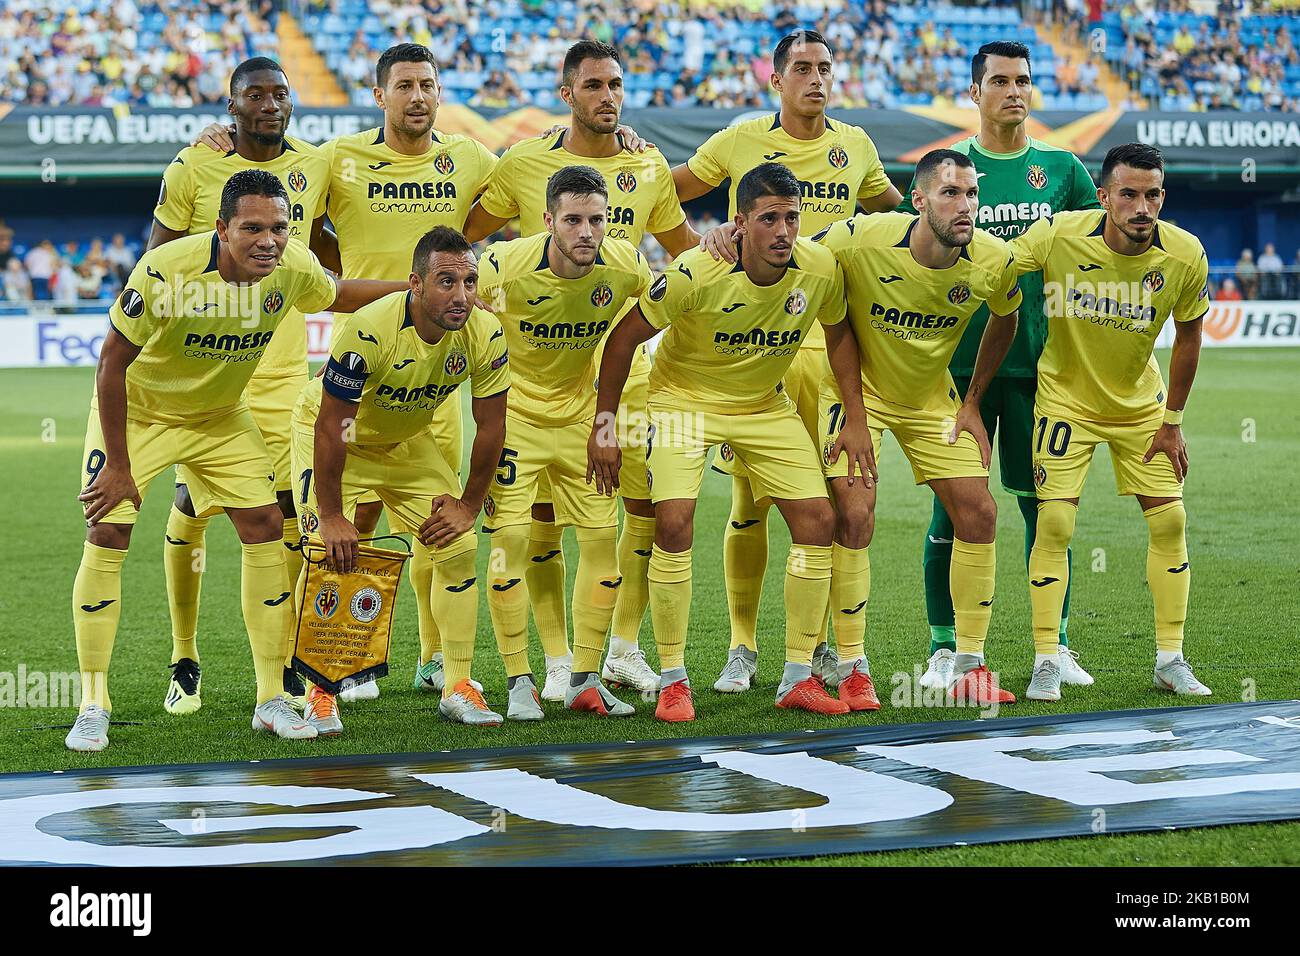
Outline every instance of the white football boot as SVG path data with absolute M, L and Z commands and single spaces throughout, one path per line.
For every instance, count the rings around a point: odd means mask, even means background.
M 65 740 L 65 746 L 70 750 L 82 752 L 96 752 L 104 750 L 108 744 L 108 734 L 111 714 L 100 706 L 91 704 L 79 713 Z
M 545 716 L 535 684 L 531 675 L 522 675 L 516 679 L 514 687 L 508 691 L 508 703 L 507 718 L 522 721 L 531 721 L 542 720 Z
M 729 650 L 727 661 L 718 679 L 713 686 L 715 691 L 726 693 L 740 693 L 750 690 L 757 667 L 757 653 L 741 646 Z
M 1062 677 L 1060 665 L 1055 657 L 1049 657 L 1035 664 L 1030 683 L 1025 693 L 1026 699 L 1037 701 L 1059 701 L 1061 697 L 1061 683 Z
M 311 723 L 294 709 L 287 699 L 281 696 L 277 696 L 256 707 L 252 720 L 252 729 L 259 731 L 268 731 L 283 739 L 314 739 L 317 735 L 317 730 Z
M 638 648 L 620 655 L 608 654 L 602 667 L 601 678 L 614 686 L 625 686 L 644 694 L 653 694 L 658 692 L 660 685 L 659 675 L 648 665 L 643 651 Z
M 926 671 L 920 679 L 920 685 L 925 688 L 947 688 L 953 681 L 956 656 L 952 650 L 945 648 L 941 648 L 928 658 Z
M 1068 685 L 1079 686 L 1091 686 L 1095 679 L 1078 664 L 1079 655 L 1066 645 L 1058 645 L 1057 654 L 1061 672 L 1061 682 Z
M 540 696 L 543 701 L 564 702 L 571 676 L 572 654 L 561 657 L 546 657 L 546 679 Z
M 1181 655 L 1163 666 L 1156 666 L 1153 675 L 1153 685 L 1159 689 L 1171 691 L 1180 696 L 1212 696 L 1212 690 L 1198 680 L 1195 676 L 1190 665 Z

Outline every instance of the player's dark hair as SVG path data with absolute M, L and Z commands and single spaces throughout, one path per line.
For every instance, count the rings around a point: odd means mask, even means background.
M 800 199 L 801 195 L 800 181 L 789 168 L 782 164 L 773 162 L 766 162 L 754 167 L 742 176 L 737 186 L 736 201 L 738 211 L 748 214 L 758 199 L 765 196 Z
M 617 48 L 607 43 L 591 39 L 582 39 L 570 47 L 566 53 L 562 66 L 561 85 L 572 87 L 575 81 L 581 64 L 590 59 L 600 60 L 612 59 L 622 67 L 621 56 Z
M 438 67 L 432 52 L 424 45 L 412 43 L 401 43 L 387 49 L 380 56 L 376 66 L 376 84 L 381 88 L 385 87 L 393 64 L 402 62 L 417 63 L 427 62 L 432 66 L 435 78 L 438 78 Z
M 283 199 L 288 206 L 289 201 L 287 191 L 284 185 L 276 175 L 266 170 L 258 169 L 245 169 L 234 174 L 227 181 L 222 191 L 218 217 L 228 224 L 237 212 L 239 200 L 246 196 L 258 196 Z
M 549 178 L 546 191 L 546 206 L 548 211 L 554 214 L 562 195 L 569 194 L 583 196 L 595 194 L 608 198 L 608 187 L 604 178 L 599 172 L 590 166 L 572 165 L 560 169 Z
M 259 56 L 242 61 L 233 71 L 230 80 L 230 93 L 232 97 L 247 84 L 247 77 L 257 72 L 270 71 L 277 72 L 285 76 L 285 84 L 288 85 L 288 78 L 280 64 L 269 57 Z
M 456 254 L 471 253 L 471 245 L 460 232 L 448 226 L 440 225 L 431 229 L 422 236 L 415 246 L 412 263 L 412 271 L 422 278 L 427 277 L 430 260 L 433 254 L 440 252 Z
M 822 34 L 814 30 L 807 30 L 801 29 L 784 37 L 778 42 L 773 55 L 773 68 L 776 73 L 783 73 L 791 55 L 797 44 L 801 46 L 820 44 L 825 46 L 833 59 L 834 55 L 834 49 Z
M 989 56 L 999 56 L 1015 59 L 1025 59 L 1028 69 L 1031 65 L 1031 57 L 1029 47 L 1021 41 L 999 40 L 984 44 L 972 58 L 971 65 L 972 83 L 977 86 L 981 84 L 986 72 L 986 62 Z
M 1140 143 L 1129 143 L 1116 146 L 1109 150 L 1103 162 L 1101 173 L 1100 185 L 1104 187 L 1108 184 L 1114 169 L 1118 166 L 1122 165 L 1138 169 L 1151 169 L 1164 170 L 1163 157 L 1158 147 Z
M 936 170 L 947 161 L 951 161 L 957 168 L 973 168 L 974 164 L 968 155 L 949 149 L 937 149 L 926 153 L 917 164 L 914 175 L 914 181 L 917 187 L 923 191 L 927 188 Z

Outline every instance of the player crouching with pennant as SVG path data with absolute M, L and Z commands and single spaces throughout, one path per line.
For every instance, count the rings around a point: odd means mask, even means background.
M 446 679 L 439 711 L 447 719 L 475 725 L 499 725 L 503 718 L 489 709 L 470 673 L 477 622 L 476 550 L 475 522 L 502 452 L 510 372 L 505 341 L 496 317 L 473 306 L 478 280 L 477 260 L 462 234 L 442 225 L 427 232 L 415 247 L 408 291 L 390 294 L 350 317 L 335 341 L 324 375 L 306 386 L 295 409 L 293 451 L 294 473 L 300 477 L 299 512 L 303 533 L 320 537 L 330 568 L 346 573 L 356 570 L 360 553 L 357 531 L 350 517 L 363 494 L 374 492 L 402 527 L 419 528 L 413 547 L 427 549 L 434 565 L 431 605 L 443 635 Z M 436 410 L 466 380 L 470 381 L 476 430 L 468 479 L 464 491 L 430 429 Z M 335 696 L 317 685 L 310 689 L 305 715 L 321 735 L 342 732 Z M 315 592 L 303 594 L 304 606 L 316 600 Z

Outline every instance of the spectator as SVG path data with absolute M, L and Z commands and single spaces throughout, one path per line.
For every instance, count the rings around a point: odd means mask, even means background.
M 76 269 L 76 280 L 75 285 L 78 298 L 82 300 L 99 300 L 102 296 L 104 273 L 101 268 L 88 257 Z
M 57 267 L 52 281 L 53 293 L 53 300 L 56 307 L 69 306 L 75 306 L 78 300 L 78 278 L 75 267 L 69 259 L 57 257 Z
M 1235 267 L 1235 273 L 1238 284 L 1242 291 L 1244 298 L 1252 300 L 1256 298 L 1258 271 L 1253 256 L 1252 249 L 1242 249 L 1241 255 Z
M 1058 63 L 1056 74 L 1057 85 L 1060 92 L 1064 94 L 1074 94 L 1079 92 L 1079 72 L 1069 55 L 1064 55 Z
M 5 298 L 11 302 L 30 302 L 33 298 L 33 291 L 31 282 L 21 260 L 15 255 L 10 258 L 2 274 L 4 285 Z
M 112 273 L 119 284 L 125 284 L 131 270 L 134 266 L 136 259 L 134 252 L 126 245 L 125 236 L 121 233 L 115 233 L 105 252 L 105 258 Z
M 1078 87 L 1080 92 L 1089 94 L 1098 92 L 1099 86 L 1100 71 L 1094 60 L 1086 59 L 1079 65 L 1077 76 Z
M 45 240 L 29 250 L 25 259 L 24 266 L 30 279 L 33 300 L 46 301 L 51 300 L 52 288 L 51 281 L 56 271 L 58 256 L 53 244 L 50 240 Z
M 7 268 L 11 259 L 16 259 L 17 255 L 13 249 L 13 238 L 14 234 L 13 230 L 0 221 L 0 272 Z
M 1214 297 L 1215 301 L 1242 301 L 1243 297 L 1239 289 L 1235 280 L 1231 277 L 1225 277 Z
M 1282 298 L 1283 278 L 1282 274 L 1284 267 L 1283 261 L 1277 254 L 1273 243 L 1266 243 L 1263 250 L 1256 263 L 1259 274 L 1259 290 L 1261 299 L 1270 300 Z

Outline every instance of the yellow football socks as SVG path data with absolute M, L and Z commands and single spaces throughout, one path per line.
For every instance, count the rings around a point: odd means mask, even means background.
M 1149 541 L 1146 571 L 1154 605 L 1156 642 L 1158 651 L 1181 653 L 1190 587 L 1190 568 L 1186 544 L 1186 515 L 1183 502 L 1178 499 L 1143 512 L 1149 526 Z
M 636 644 L 649 601 L 648 568 L 653 546 L 655 519 L 625 512 L 623 528 L 618 540 L 617 554 L 618 570 L 622 577 L 622 583 L 619 588 L 612 621 L 611 636 Z M 576 639 L 576 614 L 575 610 L 575 643 Z
M 754 500 L 749 480 L 743 477 L 732 477 L 732 505 L 723 540 L 723 562 L 730 620 L 731 648 L 744 647 L 757 653 L 756 625 L 763 581 L 768 559 L 767 505 L 758 505 Z
M 298 612 L 299 589 L 298 584 L 304 562 L 301 540 L 301 533 L 298 521 L 295 517 L 284 519 L 282 542 L 284 546 L 286 569 L 291 595 L 288 602 L 289 609 L 288 633 L 284 668 L 291 668 L 294 651 L 294 642 Z
M 576 530 L 579 554 L 573 597 L 574 638 L 572 672 L 579 674 L 599 671 L 601 658 L 621 583 L 617 555 L 617 527 L 602 528 L 580 528 Z
M 682 552 L 665 552 L 655 545 L 652 550 L 648 573 L 652 625 L 657 646 L 661 671 L 667 671 L 684 667 L 684 650 L 689 617 L 692 586 L 692 551 L 688 549 Z
M 93 704 L 112 711 L 107 685 L 107 676 L 120 615 L 121 599 L 121 572 L 127 551 L 102 548 L 87 542 L 83 545 L 83 556 L 73 585 L 73 620 L 82 686 L 81 708 Z
M 290 597 L 290 583 L 287 572 L 282 541 L 242 545 L 241 581 L 241 603 L 252 652 L 257 685 L 257 704 L 261 705 L 283 691 L 283 670 L 289 633 Z
M 787 558 L 784 591 L 786 614 L 786 662 L 810 666 L 814 650 L 823 636 L 832 578 L 832 547 L 792 544 Z
M 435 571 L 435 558 L 431 550 L 415 540 L 413 544 L 413 556 L 410 563 L 410 582 L 416 597 L 421 662 L 429 662 L 436 653 L 444 650 L 437 621 L 439 617 L 433 613 L 432 605 Z M 472 565 L 470 571 L 454 584 L 460 584 L 466 579 L 475 576 Z
M 995 543 L 970 543 L 954 537 L 950 575 L 950 586 L 954 610 L 957 654 L 982 655 L 991 617 L 995 578 Z
M 570 653 L 567 631 L 565 594 L 566 582 L 566 568 L 562 543 L 563 528 L 555 523 L 533 520 L 529 531 L 530 545 L 526 567 L 526 581 L 535 625 L 546 657 L 564 657 Z
M 184 658 L 199 661 L 196 640 L 196 630 L 204 563 L 205 533 L 210 519 L 186 516 L 173 505 L 167 521 L 163 556 L 166 589 L 173 635 L 171 663 Z
M 1078 508 L 1073 502 L 1058 500 L 1039 501 L 1036 533 L 1029 560 L 1029 575 L 1032 629 L 1036 655 L 1055 655 L 1058 647 L 1063 604 L 1070 576 L 1068 549 L 1073 536 Z
M 442 632 L 445 638 L 442 647 L 445 682 L 443 696 L 449 696 L 461 681 L 470 677 L 477 625 L 478 595 L 476 572 L 477 536 L 471 532 L 454 541 L 441 551 L 433 552 L 416 542 L 416 552 L 424 552 L 423 563 L 431 569 L 431 593 L 425 597 L 431 607 L 431 614 L 443 623 Z
M 864 655 L 864 643 L 871 578 L 868 548 L 851 549 L 837 543 L 832 546 L 832 573 L 830 589 L 830 612 L 832 616 L 839 660 L 843 662 L 857 659 Z
M 488 602 L 498 648 L 505 665 L 507 678 L 531 673 L 527 644 L 527 629 L 530 589 L 525 577 L 529 551 L 529 528 L 521 525 L 498 529 L 489 537 L 492 545 L 488 566 Z

